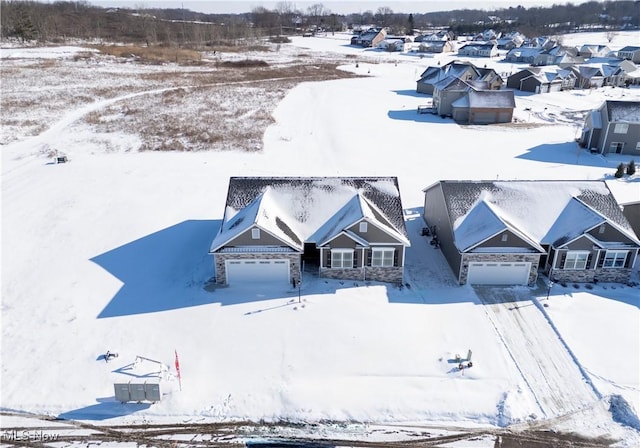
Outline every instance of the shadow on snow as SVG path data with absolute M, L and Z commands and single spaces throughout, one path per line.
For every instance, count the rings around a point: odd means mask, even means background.
M 123 282 L 122 287 L 99 314 L 97 318 L 105 318 L 162 311 L 213 303 L 216 299 L 201 288 L 213 273 L 213 261 L 208 252 L 209 246 L 219 227 L 221 222 L 212 220 L 188 220 L 141 238 L 90 259 Z
M 516 157 L 520 159 L 551 163 L 608 168 L 614 169 L 621 163 L 628 163 L 633 157 L 626 155 L 612 154 L 605 156 L 596 153 L 592 153 L 588 150 L 579 146 L 575 141 L 559 143 L 538 145 L 527 150 L 527 152 Z
M 391 119 L 398 120 L 419 122 L 428 123 L 447 123 L 451 124 L 455 122 L 450 118 L 443 118 L 435 114 L 431 113 L 418 113 L 415 108 L 414 109 L 392 110 L 388 111 L 388 117 Z
M 121 403 L 113 397 L 97 398 L 98 403 L 81 408 L 65 412 L 57 416 L 58 419 L 67 420 L 91 420 L 98 421 L 130 415 L 134 413 L 148 409 L 152 403 Z

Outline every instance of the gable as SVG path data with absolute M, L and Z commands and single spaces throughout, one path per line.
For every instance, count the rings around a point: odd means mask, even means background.
M 503 230 L 509 229 L 533 244 L 562 245 L 580 236 L 602 222 L 608 222 L 625 235 L 637 242 L 630 225 L 624 216 L 607 185 L 602 181 L 440 181 L 439 185 L 442 192 L 446 212 L 459 249 L 466 250 Z M 472 213 L 479 213 L 478 217 L 470 220 Z M 482 201 L 485 209 L 481 211 L 478 206 Z M 492 226 L 489 230 L 484 227 Z
M 305 242 L 316 242 L 316 238 L 321 239 L 332 238 L 357 221 L 365 217 L 409 245 L 404 220 L 404 215 L 396 177 L 342 178 L 259 178 L 233 177 L 230 181 L 223 221 L 220 231 L 211 244 L 211 253 L 227 244 L 242 242 L 250 245 L 256 243 L 246 238 L 251 228 L 256 227 L 266 232 L 279 242 L 297 250 L 302 250 Z

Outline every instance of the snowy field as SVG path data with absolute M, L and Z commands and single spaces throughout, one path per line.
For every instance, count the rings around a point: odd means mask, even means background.
M 608 99 L 640 99 L 640 89 L 606 88 L 535 95 L 517 94 L 516 124 L 508 126 L 460 126 L 448 119 L 415 113 L 428 97 L 415 93 L 415 79 L 429 65 L 448 62 L 452 56 L 423 58 L 349 47 L 346 35 L 295 39 L 268 57 L 286 59 L 302 51 L 329 57 L 351 55 L 354 61 L 341 67 L 364 77 L 300 84 L 289 91 L 273 112 L 274 123 L 264 133 L 262 151 L 137 152 L 141 140 L 129 129 L 96 135 L 84 116 L 130 98 L 132 94 L 80 104 L 52 115 L 34 106 L 33 121 L 45 120 L 37 135 L 2 136 L 2 159 L 2 410 L 36 413 L 103 424 L 180 421 L 258 421 L 400 423 L 478 428 L 551 429 L 613 439 L 621 446 L 640 445 L 640 288 L 600 283 L 591 290 L 553 285 L 547 301 L 547 287 L 476 289 L 458 286 L 443 256 L 420 236 L 422 189 L 441 179 L 607 179 L 616 196 L 640 200 L 640 178 L 614 180 L 615 167 L 630 157 L 592 155 L 574 143 L 585 113 Z M 229 176 L 376 176 L 398 176 L 412 246 L 407 252 L 406 287 L 308 278 L 300 291 L 252 286 L 211 289 L 205 286 L 214 273 L 208 248 L 220 225 Z M 73 67 L 73 48 L 1 50 L 3 76 L 19 76 L 24 60 L 57 58 Z M 161 382 L 163 401 L 153 404 L 121 404 L 114 399 L 114 382 Z M 640 33 L 619 33 L 610 45 L 611 49 L 638 42 Z M 472 349 L 474 368 L 459 371 L 454 357 Z M 603 43 L 603 34 L 565 37 L 580 43 Z M 515 70 L 513 64 L 475 59 L 504 73 Z M 72 95 L 76 87 L 72 76 L 54 87 Z M 71 163 L 52 164 L 52 149 L 69 155 Z M 146 91 L 141 85 L 136 96 L 155 95 L 161 87 L 151 83 Z M 174 350 L 180 355 L 181 390 L 175 373 Z M 150 361 L 136 361 L 137 355 L 162 362 L 169 372 Z M 108 349 L 120 355 L 107 363 L 102 356 Z M 26 104 L 30 80 L 24 79 Z M 126 63 L 127 72 L 138 68 Z

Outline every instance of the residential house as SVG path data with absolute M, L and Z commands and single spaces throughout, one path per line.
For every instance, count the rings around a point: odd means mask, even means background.
M 417 49 L 418 52 L 427 53 L 448 53 L 456 51 L 456 48 L 454 42 L 450 40 L 422 40 L 418 46 Z
M 385 39 L 386 35 L 385 29 L 376 27 L 374 28 L 370 28 L 357 36 L 354 36 L 351 40 L 351 45 L 356 45 L 367 48 L 370 47 L 376 47 L 379 43 Z
M 412 48 L 412 43 L 409 38 L 391 37 L 387 37 L 378 43 L 376 47 L 383 50 L 393 52 L 405 52 Z
M 533 65 L 536 56 L 545 50 L 539 47 L 518 47 L 520 48 L 515 48 L 508 51 L 504 58 L 504 61 L 514 63 L 525 63 Z
M 301 281 L 302 270 L 327 278 L 402 283 L 406 248 L 410 245 L 405 226 L 397 178 L 393 177 L 290 178 L 272 177 L 231 177 L 229 184 L 222 224 L 208 251 L 214 258 L 216 283 L 230 285 L 255 282 L 270 282 L 284 285 Z
M 617 54 L 620 59 L 626 59 L 631 61 L 634 63 L 640 63 L 640 46 L 626 46 L 619 50 L 618 50 Z
M 466 44 L 458 50 L 458 56 L 483 57 L 494 57 L 498 55 L 498 51 L 497 46 L 495 42 L 471 42 Z
M 571 69 L 576 76 L 576 88 L 585 89 L 602 87 L 605 83 L 605 75 L 602 67 L 585 65 L 572 66 Z
M 475 88 L 479 90 L 489 90 L 489 86 L 486 82 L 466 81 L 456 77 L 449 77 L 440 81 L 434 85 L 434 90 L 432 104 L 433 109 L 435 113 L 443 117 L 453 115 L 453 111 L 452 104 L 457 100 L 467 95 L 469 91 Z
M 601 57 L 607 57 L 611 53 L 611 49 L 607 45 L 589 44 L 583 44 L 579 50 L 578 55 L 588 58 Z
M 563 86 L 563 78 L 559 76 L 557 71 L 546 71 L 536 67 L 529 67 L 513 74 L 507 78 L 507 87 L 518 90 L 536 93 L 544 93 L 557 91 L 561 91 Z M 568 76 L 565 72 L 563 76 Z
M 476 80 L 477 81 L 486 82 L 488 85 L 490 90 L 500 90 L 504 86 L 505 82 L 503 78 L 493 69 L 484 67 L 485 68 L 477 68 L 480 75 Z
M 480 77 L 480 73 L 476 67 L 471 63 L 456 60 L 448 63 L 443 66 L 433 66 L 427 67 L 417 82 L 417 86 L 416 89 L 418 93 L 433 94 L 435 84 L 444 79 L 451 77 L 455 77 L 467 81 L 471 81 Z
M 542 66 L 566 64 L 576 64 L 584 62 L 584 58 L 580 56 L 577 56 L 577 49 L 565 47 L 557 46 L 541 52 L 534 56 L 533 65 L 538 66 Z
M 502 50 L 506 50 L 508 51 L 522 46 L 524 42 L 525 38 L 523 35 L 517 32 L 513 32 L 515 33 L 510 33 L 501 37 L 497 39 L 497 43 L 498 49 Z
M 515 100 L 513 90 L 478 90 L 471 88 L 466 95 L 454 101 L 451 105 L 453 119 L 460 124 L 485 124 L 510 123 L 513 118 L 513 112 L 515 108 Z
M 440 181 L 424 189 L 424 218 L 428 226 L 435 230 L 442 252 L 460 284 L 517 285 L 534 285 L 540 272 L 544 272 L 555 281 L 574 282 L 628 282 L 640 248 L 640 243 L 604 181 L 535 181 Z
M 640 101 L 621 101 L 607 100 L 598 108 L 587 114 L 579 142 L 584 147 L 588 148 L 592 151 L 606 155 L 610 153 L 640 156 Z

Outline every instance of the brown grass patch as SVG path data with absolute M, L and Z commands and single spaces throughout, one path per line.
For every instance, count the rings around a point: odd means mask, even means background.
M 261 60 L 249 59 L 244 60 L 230 61 L 223 61 L 218 63 L 219 66 L 227 68 L 245 68 L 264 67 L 268 67 L 269 64 L 265 61 Z
M 201 53 L 197 51 L 186 49 L 155 46 L 157 47 L 144 47 L 131 45 L 123 46 L 109 45 L 111 46 L 99 45 L 94 47 L 99 50 L 102 54 L 110 55 L 119 58 L 132 58 L 137 60 L 142 63 L 152 64 L 173 63 L 188 65 L 201 63 L 202 59 Z

